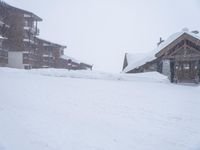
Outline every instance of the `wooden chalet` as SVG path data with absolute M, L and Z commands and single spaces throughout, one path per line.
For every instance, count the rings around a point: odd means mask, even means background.
M 192 82 L 199 83 L 200 79 L 200 40 L 199 33 L 198 31 L 194 31 L 190 32 L 188 29 L 184 29 L 183 31 L 176 33 L 169 37 L 166 41 L 162 41 L 162 40 L 158 43 L 158 47 L 152 52 L 142 57 L 141 58 L 140 60 L 136 60 L 128 54 L 125 55 L 123 70 L 123 72 L 128 73 L 134 73 L 152 71 L 157 71 L 163 74 L 168 76 L 171 82 Z

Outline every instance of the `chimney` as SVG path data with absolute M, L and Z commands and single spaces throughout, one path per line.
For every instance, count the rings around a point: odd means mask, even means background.
M 159 42 L 157 44 L 158 47 L 160 44 L 164 42 L 165 41 L 161 38 L 163 37 L 160 37 Z

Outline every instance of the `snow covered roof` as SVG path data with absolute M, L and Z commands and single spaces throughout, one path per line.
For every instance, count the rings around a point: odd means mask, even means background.
M 124 69 L 123 72 L 127 72 L 144 64 L 147 62 L 149 62 L 155 59 L 156 58 L 154 53 L 153 51 L 149 53 L 143 53 L 131 54 L 127 53 L 126 56 L 128 64 Z
M 11 4 L 7 4 L 6 2 L 1 1 L 0 5 L 3 7 L 16 11 L 21 12 L 19 13 L 23 13 L 30 16 L 31 18 L 32 16 L 35 20 L 39 21 L 43 21 L 41 20 L 43 19 L 33 13 L 26 10 L 21 9 L 10 5 Z
M 62 55 L 61 58 L 67 60 L 72 60 L 72 62 L 78 63 L 82 63 L 81 62 L 72 57 L 64 55 Z
M 48 41 L 38 37 L 35 38 L 39 41 L 42 41 L 43 42 L 43 46 L 53 46 L 58 47 L 67 48 L 67 46 L 62 45 L 55 43 L 54 43 L 50 41 Z
M 185 28 L 180 32 L 178 32 L 173 34 L 166 40 L 157 47 L 154 51 L 157 53 L 163 49 L 174 41 L 178 38 L 184 34 L 187 34 L 195 38 L 200 40 L 200 35 L 189 31 L 189 29 Z
M 173 34 L 163 42 L 156 48 L 152 51 L 148 53 L 138 54 L 128 54 L 128 53 L 126 54 L 128 65 L 124 68 L 123 72 L 127 72 L 130 71 L 135 68 L 139 67 L 146 63 L 154 60 L 155 59 L 156 59 L 155 55 L 160 51 L 166 47 L 174 41 L 184 34 L 187 34 L 195 38 L 200 40 L 200 35 L 196 33 L 192 32 L 189 31 L 189 29 L 185 28 L 180 32 L 178 32 Z
M 0 39 L 5 39 L 5 38 L 0 35 Z
M 65 55 L 62 55 L 61 58 L 67 60 L 71 59 L 73 63 L 74 62 L 79 64 L 83 64 L 91 66 L 90 64 L 92 64 L 86 61 L 80 60 L 78 60 L 73 57 Z

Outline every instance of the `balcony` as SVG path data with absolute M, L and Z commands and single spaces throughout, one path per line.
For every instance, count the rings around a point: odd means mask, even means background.
M 4 21 L 3 23 L 3 19 L 2 21 L 0 17 L 0 36 L 4 36 L 5 36 L 5 35 L 8 30 L 9 26 L 6 24 L 5 23 Z M 1 38 L 2 37 L 0 37 L 0 38 Z
M 34 44 L 35 43 L 33 39 L 28 39 L 30 38 L 26 37 L 22 40 L 25 42 L 28 42 L 32 44 Z
M 43 66 L 54 67 L 55 65 L 55 59 L 52 54 L 43 54 L 42 56 L 42 60 Z
M 24 26 L 24 30 L 26 30 L 30 33 L 36 36 L 39 35 L 40 31 L 37 27 Z
M 42 57 L 45 58 L 53 58 L 53 54 L 43 54 Z
M 3 18 L 1 16 L 0 18 L 0 27 L 2 27 L 9 28 L 10 26 L 5 23 Z
M 26 53 L 23 53 L 23 63 L 26 64 L 31 64 L 38 63 L 39 59 L 40 61 L 40 56 L 39 55 L 27 52 L 28 53 L 24 52 Z

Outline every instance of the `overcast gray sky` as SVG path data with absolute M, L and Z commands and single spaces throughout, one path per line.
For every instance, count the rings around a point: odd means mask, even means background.
M 200 0 L 31 0 L 4 0 L 8 3 L 26 10 L 28 10 L 43 18 L 43 22 L 39 23 L 40 33 L 40 37 L 51 41 L 60 43 L 69 46 L 65 51 L 66 54 L 90 63 L 94 64 L 94 69 L 97 70 L 113 72 L 120 72 L 122 68 L 123 59 L 125 52 L 134 53 L 151 51 L 155 48 L 160 36 L 161 37 L 166 38 L 172 33 L 180 31 L 182 28 L 187 27 L 191 30 L 200 30 Z

